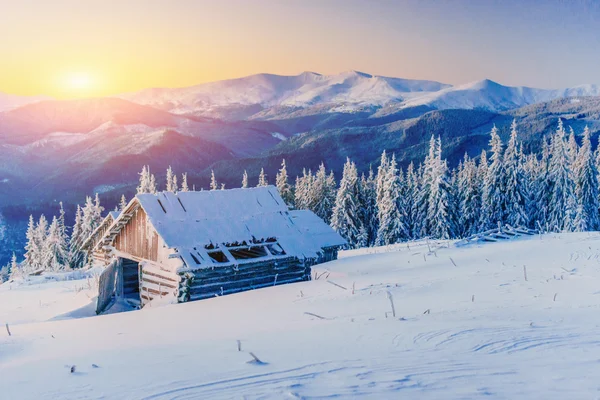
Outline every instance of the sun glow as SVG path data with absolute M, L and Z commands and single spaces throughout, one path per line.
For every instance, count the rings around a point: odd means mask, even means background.
M 89 72 L 83 71 L 72 72 L 64 73 L 57 83 L 63 95 L 67 97 L 87 97 L 92 96 L 100 89 L 98 78 Z

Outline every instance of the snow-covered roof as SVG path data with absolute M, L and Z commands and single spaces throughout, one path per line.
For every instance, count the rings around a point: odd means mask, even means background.
M 214 261 L 208 254 L 206 246 L 220 246 L 229 260 L 237 264 L 241 260 L 234 260 L 223 245 L 241 244 L 245 242 L 249 245 L 268 240 L 277 242 L 286 252 L 280 255 L 270 254 L 273 258 L 295 256 L 299 258 L 317 258 L 324 248 L 344 245 L 345 241 L 332 229 L 310 211 L 290 211 L 274 186 L 267 187 L 178 193 L 166 192 L 155 194 L 139 194 L 135 197 L 146 213 L 152 225 L 168 247 L 176 250 L 189 267 L 215 267 Z
M 116 220 L 119 216 L 121 212 L 119 211 L 110 211 L 109 214 L 113 219 L 114 220 Z
M 320 243 L 321 247 L 325 248 L 329 247 L 342 246 L 346 244 L 345 240 L 319 217 L 314 213 L 308 210 L 295 210 L 289 212 L 294 223 L 304 235 L 312 238 Z

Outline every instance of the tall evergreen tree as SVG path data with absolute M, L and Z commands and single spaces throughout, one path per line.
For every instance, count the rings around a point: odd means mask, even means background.
M 64 270 L 66 267 L 64 262 L 68 259 L 68 255 L 66 249 L 67 244 L 61 236 L 59 224 L 57 218 L 54 217 L 48 229 L 48 233 L 44 245 L 44 259 L 43 263 L 44 269 L 57 272 L 56 271 Z
M 487 169 L 483 184 L 482 193 L 482 207 L 480 221 L 480 230 L 482 231 L 496 227 L 505 223 L 506 197 L 505 198 L 506 182 L 506 178 L 505 169 L 503 163 L 503 145 L 498 133 L 496 126 L 494 126 L 491 132 L 490 145 L 492 154 L 490 163 Z
M 121 197 L 119 205 L 119 211 L 123 211 L 126 207 L 128 203 L 124 194 Z
M 591 147 L 589 128 L 586 126 L 584 132 L 582 146 L 579 150 L 578 154 L 574 167 L 575 195 L 577 204 L 574 225 L 575 231 L 584 231 L 597 230 L 600 228 L 599 205 L 598 171 L 595 164 Z
M 211 177 L 210 186 L 210 190 L 218 190 L 219 188 L 219 186 L 215 176 L 214 170 L 211 170 Z
M 325 166 L 322 162 L 314 178 L 308 192 L 308 200 L 310 209 L 327 223 L 329 224 L 331 220 L 331 215 L 336 196 L 336 183 L 333 172 L 327 175 Z
M 23 263 L 23 272 L 28 273 L 39 270 L 41 265 L 42 249 L 39 242 L 36 237 L 37 231 L 37 227 L 34 221 L 33 215 L 30 215 L 27 229 L 26 234 L 25 257 L 25 261 Z
M 402 212 L 399 208 L 400 192 L 400 184 L 398 170 L 394 154 L 388 164 L 386 159 L 386 166 L 385 170 L 381 169 L 379 171 L 381 175 L 381 180 L 378 179 L 380 186 L 380 199 L 377 203 L 378 217 L 379 223 L 376 241 L 376 245 L 387 245 L 396 243 L 408 237 L 408 233 L 404 224 Z
M 506 178 L 504 196 L 506 203 L 504 222 L 513 227 L 520 227 L 527 226 L 529 222 L 529 217 L 527 208 L 528 204 L 528 195 L 523 166 L 518 148 L 517 135 L 516 120 L 513 120 L 511 127 L 511 134 L 504 156 L 503 164 Z
M 242 181 L 242 188 L 248 188 L 248 175 L 246 170 L 244 170 Z
M 347 159 L 338 191 L 336 197 L 335 205 L 332 212 L 331 226 L 347 241 L 350 247 L 354 248 L 365 247 L 368 241 L 368 234 L 361 218 L 360 193 L 360 187 L 356 165 Z
M 180 191 L 183 192 L 188 192 L 189 190 L 189 188 L 187 180 L 187 173 L 183 173 L 182 176 L 181 183 L 181 187 Z
M 174 174 L 170 165 L 168 166 L 166 173 L 166 191 L 175 193 L 177 190 L 176 182 L 174 186 L 174 179 L 176 179 L 176 175 Z
M 554 231 L 570 231 L 574 230 L 574 224 L 576 203 L 574 193 L 574 187 L 571 166 L 569 163 L 568 147 L 565 138 L 565 130 L 562 122 L 559 118 L 559 125 L 551 140 L 551 156 L 548 169 L 549 178 L 551 185 L 548 214 L 548 220 L 549 228 Z
M 377 202 L 376 187 L 376 182 L 373 170 L 370 168 L 368 177 L 362 175 L 360 183 L 360 199 L 359 203 L 360 207 L 362 223 L 366 230 L 367 236 L 367 245 L 371 246 L 374 245 L 376 240 L 378 227 Z
M 448 170 L 446 161 L 441 158 L 441 141 L 439 137 L 435 143 L 434 157 L 431 161 L 431 166 L 425 169 L 431 174 L 428 179 L 430 183 L 430 192 L 428 200 L 425 224 L 428 234 L 436 238 L 443 239 L 447 239 L 455 237 L 456 231 L 453 207 L 454 201 L 448 175 Z
M 478 232 L 479 216 L 481 208 L 481 185 L 478 176 L 478 170 L 475 161 L 465 154 L 464 159 L 458 173 L 457 180 L 457 206 L 459 211 L 460 221 L 457 228 L 459 236 L 468 236 Z
M 294 196 L 291 185 L 288 182 L 288 177 L 286 164 L 284 158 L 282 161 L 281 167 L 276 177 L 276 185 L 281 196 L 284 201 L 288 206 L 292 207 L 294 203 Z
M 263 168 L 262 167 L 259 175 L 257 187 L 263 187 L 268 186 L 268 183 L 266 175 Z

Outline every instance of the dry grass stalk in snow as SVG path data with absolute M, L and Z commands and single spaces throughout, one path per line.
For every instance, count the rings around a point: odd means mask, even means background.
M 344 290 L 347 290 L 347 288 L 336 283 L 332 281 L 328 280 L 327 282 Z

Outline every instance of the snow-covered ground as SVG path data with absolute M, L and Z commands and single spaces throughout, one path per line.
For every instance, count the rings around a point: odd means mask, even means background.
M 262 398 L 399 398 L 592 399 L 600 397 L 600 318 L 597 313 L 600 303 L 600 233 L 537 236 L 532 238 L 457 248 L 440 248 L 424 243 L 342 253 L 340 260 L 320 266 L 315 272 L 320 279 L 309 282 L 275 287 L 191 303 L 158 307 L 97 317 L 64 319 L 86 315 L 86 279 L 30 285 L 13 283 L 0 286 L 0 323 L 9 322 L 12 336 L 0 332 L 0 399 L 149 399 Z M 396 316 L 392 315 L 389 295 L 393 298 Z M 262 362 L 252 362 L 251 352 Z

